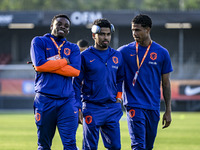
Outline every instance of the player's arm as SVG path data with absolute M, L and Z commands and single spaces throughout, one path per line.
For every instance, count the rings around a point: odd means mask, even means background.
M 82 108 L 82 101 L 81 92 L 82 94 L 83 81 L 85 77 L 85 72 L 84 74 L 85 70 L 85 64 L 83 56 L 81 58 L 81 63 L 82 61 L 81 66 L 81 70 L 79 76 L 74 78 L 73 82 L 74 92 L 75 90 L 76 105 L 78 106 L 79 110 L 79 123 L 82 124 L 83 119 L 83 115 L 81 110 Z
M 39 66 L 34 66 L 35 70 L 39 72 L 48 72 L 53 73 L 53 72 L 66 66 L 67 64 L 67 60 L 65 59 L 61 59 L 57 60 L 49 60 L 45 62 L 43 62 L 45 63 Z
M 163 128 L 164 128 L 168 127 L 171 123 L 171 90 L 170 77 L 170 73 L 165 73 L 167 74 L 162 74 L 162 87 L 163 95 L 165 103 L 165 112 L 163 116 L 162 125 L 163 123 Z
M 74 78 L 73 83 L 73 85 L 75 93 L 76 105 L 78 106 L 79 110 L 79 123 L 82 124 L 83 122 L 82 106 L 82 101 L 80 100 L 82 100 L 81 96 L 82 90 L 81 92 L 82 86 L 84 75 L 85 74 L 81 71 L 79 76 Z
M 63 76 L 74 77 L 75 77 L 79 76 L 80 72 L 81 71 L 69 65 L 67 65 L 57 70 L 52 71 L 51 73 L 55 73 Z
M 82 69 L 82 67 L 79 75 L 79 76 L 74 78 L 73 83 L 74 90 L 75 92 L 75 97 L 77 101 L 78 106 L 81 110 L 82 106 L 82 104 L 81 99 L 82 101 L 81 94 L 82 93 L 81 90 L 83 85 L 82 84 L 82 83 L 84 79 L 84 73 Z
M 121 102 L 122 104 L 122 86 L 124 78 L 124 65 L 122 57 L 119 59 L 121 60 L 120 63 L 117 73 L 117 88 L 118 92 L 116 97 L 117 101 L 117 102 Z
M 66 59 L 54 60 L 47 60 L 45 55 L 46 47 L 44 41 L 42 41 L 39 37 L 36 37 L 32 40 L 31 45 L 31 52 L 30 50 L 31 55 L 31 59 L 35 70 L 39 72 L 50 72 L 61 68 L 68 64 L 67 60 Z

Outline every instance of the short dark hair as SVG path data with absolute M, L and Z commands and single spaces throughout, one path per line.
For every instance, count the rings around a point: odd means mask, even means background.
M 110 21 L 105 18 L 100 18 L 102 19 L 96 19 L 93 24 L 94 25 L 98 25 L 101 29 L 103 27 L 107 27 L 111 29 L 111 25 Z
M 152 21 L 150 17 L 144 14 L 140 14 L 136 16 L 135 16 L 132 21 L 132 23 L 137 24 L 141 24 L 142 27 L 150 27 L 151 29 L 152 25 Z
M 58 18 L 66 18 L 70 23 L 71 25 L 71 21 L 67 15 L 63 14 L 57 14 L 59 15 L 55 15 L 52 19 L 51 23 L 52 25 L 54 21 Z
M 88 41 L 84 40 L 85 39 L 81 39 L 77 41 L 77 45 L 81 47 L 88 47 L 89 45 Z

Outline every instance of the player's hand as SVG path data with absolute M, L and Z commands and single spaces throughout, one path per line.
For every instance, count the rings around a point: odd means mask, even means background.
M 39 74 L 42 72 L 36 71 L 36 70 L 34 65 L 32 65 L 35 71 Z
M 163 129 L 169 127 L 171 123 L 172 119 L 171 121 L 171 112 L 165 112 L 163 116 L 162 125 L 164 126 L 162 127 Z
M 41 72 L 36 71 L 35 67 L 31 61 L 28 61 L 27 64 L 32 64 L 32 66 L 37 73 L 40 74 Z
M 78 121 L 79 124 L 83 124 L 83 114 L 80 108 L 79 112 L 79 116 Z
M 27 61 L 27 64 L 32 64 L 32 61 Z

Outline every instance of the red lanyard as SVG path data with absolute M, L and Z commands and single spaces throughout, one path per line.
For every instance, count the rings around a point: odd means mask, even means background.
M 139 66 L 139 62 L 138 51 L 138 44 L 136 41 L 136 54 L 137 60 L 138 72 L 143 63 L 147 55 L 152 43 L 152 41 L 151 41 L 147 48 L 147 49 L 140 64 Z
M 139 63 L 138 49 L 138 44 L 136 41 L 136 55 L 137 59 L 136 62 L 137 60 L 138 72 L 137 70 L 133 79 L 132 84 L 134 86 L 136 81 L 139 74 L 139 70 L 141 67 L 147 55 L 152 43 L 152 41 L 151 41 L 148 47 L 147 48 L 147 49 L 144 55 L 140 64 Z
M 59 57 L 61 58 L 61 53 L 60 55 L 61 48 L 64 44 L 65 42 L 64 40 L 63 42 L 59 47 L 57 44 L 55 40 L 53 39 L 55 38 L 50 37 L 54 44 L 58 50 Z

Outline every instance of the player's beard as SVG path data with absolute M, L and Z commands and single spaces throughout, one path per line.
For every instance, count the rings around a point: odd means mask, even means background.
M 108 45 L 106 44 L 103 44 L 99 45 L 102 49 L 108 48 Z
M 109 41 L 107 41 L 108 43 L 103 43 L 106 41 L 100 42 L 102 43 L 99 45 L 99 46 L 104 49 L 107 48 L 108 48 L 109 45 Z

